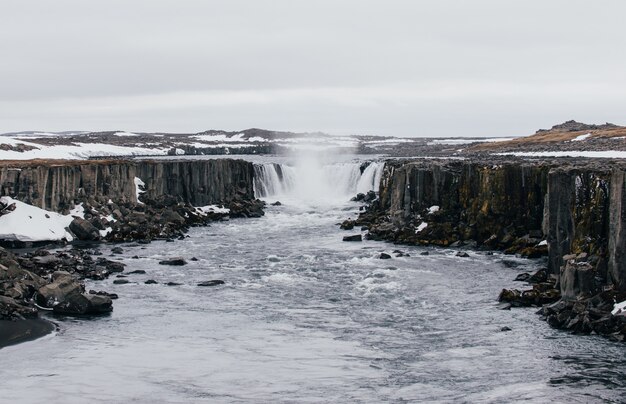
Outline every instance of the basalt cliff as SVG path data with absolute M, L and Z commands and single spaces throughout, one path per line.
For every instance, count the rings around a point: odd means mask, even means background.
M 536 274 L 519 277 L 534 284 L 531 290 L 503 290 L 499 300 L 515 305 L 545 305 L 541 313 L 554 326 L 579 332 L 611 334 L 616 339 L 623 340 L 626 332 L 626 318 L 617 319 L 610 314 L 613 304 L 626 299 L 626 163 L 618 161 L 594 161 L 580 162 L 568 161 L 426 160 L 392 161 L 387 164 L 381 181 L 379 198 L 353 223 L 344 223 L 344 227 L 355 225 L 368 226 L 368 238 L 392 241 L 403 244 L 447 246 L 497 250 L 532 258 L 547 256 L 547 267 Z
M 151 240 L 181 238 L 190 226 L 205 225 L 214 220 L 225 220 L 231 217 L 250 217 L 263 215 L 263 203 L 254 197 L 253 164 L 240 160 L 219 159 L 193 161 L 175 160 L 46 161 L 0 162 L 0 195 L 50 211 L 66 214 L 80 205 L 78 217 L 70 218 L 69 230 L 75 239 L 90 241 L 135 241 L 146 243 Z M 63 315 L 89 315 L 106 313 L 112 311 L 112 302 L 117 296 L 101 291 L 86 291 L 82 279 L 102 280 L 112 275 L 120 278 L 114 282 L 128 282 L 123 279 L 124 264 L 101 257 L 93 257 L 100 254 L 97 250 L 83 249 L 61 250 L 53 252 L 41 249 L 17 255 L 0 247 L 0 320 L 13 320 L 37 317 L 38 310 L 50 310 Z M 26 339 L 35 328 L 18 326 L 5 321 L 1 323 L 0 345 Z M 0 202 L 0 216 L 11 213 L 16 209 L 15 204 Z M 10 239 L 6 244 L 12 247 L 31 247 L 33 243 Z M 52 220 L 47 214 L 43 220 Z

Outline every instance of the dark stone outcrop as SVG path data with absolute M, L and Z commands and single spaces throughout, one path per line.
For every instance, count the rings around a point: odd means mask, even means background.
M 97 228 L 92 224 L 88 221 L 81 218 L 76 217 L 70 224 L 69 228 L 72 233 L 80 240 L 95 241 L 100 240 L 101 236 Z
M 390 162 L 386 165 L 381 182 L 380 195 L 356 221 L 353 225 L 368 225 L 370 238 L 409 244 L 449 246 L 460 243 L 481 248 L 502 250 L 508 253 L 534 258 L 548 255 L 548 273 L 560 277 L 563 255 L 585 253 L 594 269 L 594 276 L 599 277 L 604 285 L 614 285 L 622 291 L 622 280 L 626 278 L 626 260 L 621 248 L 626 240 L 626 207 L 625 164 L 611 161 L 580 163 L 566 163 L 550 161 L 485 162 L 481 161 L 422 160 L 410 162 Z
M 380 199 L 371 204 L 354 224 L 368 226 L 370 238 L 409 244 L 446 246 L 466 245 L 481 248 L 502 250 L 507 253 L 534 258 L 548 255 L 547 269 L 531 276 L 526 274 L 519 279 L 534 283 L 531 290 L 502 290 L 499 301 L 516 306 L 552 304 L 541 312 L 552 326 L 585 333 L 596 332 L 621 341 L 626 334 L 626 327 L 610 313 L 613 303 L 626 299 L 626 165 L 619 161 L 517 161 L 513 162 L 481 161 L 422 160 L 411 162 L 391 162 L 386 165 L 380 188 Z
M 112 311 L 112 301 L 116 295 L 100 291 L 86 293 L 82 280 L 86 278 L 97 279 L 104 279 L 114 271 L 124 269 L 123 264 L 100 258 L 96 261 L 90 256 L 96 251 L 80 250 L 58 251 L 52 254 L 46 250 L 39 250 L 18 256 L 7 250 L 0 248 L 0 320 L 18 320 L 38 317 L 38 308 L 66 315 L 90 315 L 106 313 Z M 33 323 L 34 327 L 40 323 Z
M 159 260 L 159 264 L 161 265 L 180 266 L 185 265 L 188 263 L 181 257 L 175 257 L 160 261 Z
M 206 287 L 216 286 L 225 284 L 226 283 L 222 280 L 210 280 L 208 281 L 199 282 L 197 285 L 197 286 Z
M 151 200 L 156 202 L 166 197 L 198 206 L 220 203 L 227 203 L 239 198 L 249 200 L 254 200 L 253 181 L 254 172 L 252 163 L 241 160 L 223 159 L 189 161 L 147 160 L 69 161 L 39 161 L 15 162 L 0 165 L 0 196 L 10 196 L 29 204 L 48 210 L 67 213 L 75 204 L 84 200 L 90 201 L 94 205 L 106 205 L 109 199 L 119 203 L 136 202 L 135 181 L 136 176 L 145 182 L 145 192 L 140 196 L 142 201 Z
M 0 196 L 8 195 L 38 207 L 66 214 L 76 205 L 81 203 L 84 210 L 84 218 L 77 218 L 70 224 L 70 231 L 80 240 L 94 241 L 104 239 L 111 241 L 122 241 L 182 238 L 189 227 L 203 225 L 230 217 L 258 217 L 263 215 L 264 202 L 254 199 L 253 179 L 254 173 L 253 164 L 241 160 L 218 159 L 186 161 L 119 160 L 99 161 L 46 161 L 12 162 L 0 166 Z M 195 206 L 218 205 L 228 208 L 230 212 L 203 212 Z M 145 185 L 139 187 L 141 191 L 138 202 L 135 186 L 135 178 L 141 178 Z

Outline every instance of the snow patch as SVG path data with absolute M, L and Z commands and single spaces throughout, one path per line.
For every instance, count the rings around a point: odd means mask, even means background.
M 132 137 L 139 136 L 138 134 L 127 132 L 117 132 L 113 134 L 119 137 Z
M 38 149 L 29 150 L 22 152 L 11 150 L 0 150 L 0 159 L 15 160 L 42 159 L 84 159 L 96 156 L 129 156 L 167 155 L 169 148 L 151 148 L 136 146 L 120 146 L 108 144 L 96 143 L 77 143 L 70 145 L 64 145 L 44 146 L 37 144 L 19 141 L 19 143 L 36 147 Z M 0 145 L 6 139 L 12 139 L 7 137 L 0 137 Z
M 136 199 L 137 203 L 142 204 L 144 203 L 139 200 L 140 195 L 146 192 L 147 191 L 140 189 L 144 187 L 145 187 L 145 183 L 139 178 L 135 176 L 134 181 L 136 193 Z
M 543 240 L 536 245 L 538 246 L 547 246 L 548 244 L 547 240 Z
M 1 197 L 0 201 L 8 205 L 15 203 L 16 208 L 11 212 L 7 213 L 0 217 L 0 239 L 7 240 L 15 240 L 24 242 L 51 241 L 63 240 L 72 241 L 73 239 L 72 235 L 68 232 L 67 228 L 74 219 L 71 215 L 62 215 L 54 212 L 50 212 L 22 202 L 9 197 Z
M 104 238 L 105 237 L 110 233 L 112 232 L 112 227 L 108 227 L 103 230 L 99 230 L 100 235 Z
M 577 137 L 571 140 L 572 142 L 579 141 L 583 141 L 587 139 L 593 135 L 591 133 L 587 133 L 587 134 L 577 136 Z
M 614 305 L 614 309 L 612 310 L 611 314 L 615 316 L 616 315 L 626 315 L 626 301 L 622 301 L 624 302 L 617 303 Z
M 424 230 L 424 229 L 428 227 L 428 223 L 424 222 L 422 222 L 416 229 L 415 233 L 417 234 Z
M 70 216 L 77 217 L 84 219 L 84 210 L 83 203 L 79 203 L 81 204 L 75 205 L 74 209 L 71 210 L 69 214 Z
M 431 214 L 438 212 L 440 210 L 440 206 L 436 205 L 434 205 L 429 208 L 428 209 L 428 213 Z
M 202 214 L 213 213 L 227 214 L 231 213 L 229 208 L 220 207 L 216 205 L 206 205 L 208 206 L 198 207 L 194 208 Z

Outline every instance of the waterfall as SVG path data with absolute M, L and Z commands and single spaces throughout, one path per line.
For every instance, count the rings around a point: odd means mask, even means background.
M 325 200 L 346 201 L 358 193 L 365 193 L 378 190 L 385 162 L 371 162 L 363 164 L 359 162 L 322 164 L 314 159 L 298 159 L 297 164 L 293 165 L 270 163 L 254 165 L 255 177 L 254 181 L 255 189 L 255 195 L 260 198 L 269 197 L 273 198 L 286 197 L 301 200 Z

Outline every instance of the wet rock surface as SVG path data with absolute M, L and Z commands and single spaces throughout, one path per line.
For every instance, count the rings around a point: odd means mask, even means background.
M 101 257 L 93 258 L 94 251 L 78 249 L 64 250 L 53 252 L 43 249 L 19 255 L 0 247 L 0 320 L 18 320 L 37 317 L 39 310 L 45 310 L 64 315 L 97 315 L 112 311 L 112 300 L 116 295 L 104 292 L 86 291 L 82 280 L 87 279 L 101 280 L 124 270 L 124 264 Z

